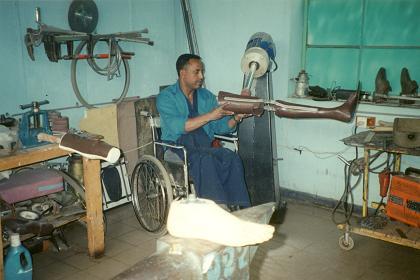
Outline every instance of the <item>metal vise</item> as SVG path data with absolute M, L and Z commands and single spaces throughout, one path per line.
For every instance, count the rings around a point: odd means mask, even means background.
M 24 148 L 26 148 L 47 144 L 50 142 L 38 142 L 37 135 L 40 133 L 52 134 L 49 123 L 48 115 L 48 111 L 44 110 L 38 110 L 41 105 L 49 104 L 49 100 L 39 101 L 40 102 L 35 101 L 29 104 L 21 105 L 20 104 L 20 108 L 23 109 L 32 108 L 31 111 L 26 112 L 23 114 L 19 124 L 19 138 Z

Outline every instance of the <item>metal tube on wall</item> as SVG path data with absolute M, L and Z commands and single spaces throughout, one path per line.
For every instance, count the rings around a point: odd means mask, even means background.
M 181 5 L 183 14 L 184 21 L 186 32 L 188 43 L 190 53 L 194 54 L 199 55 L 199 51 L 195 32 L 191 9 L 189 2 L 189 0 L 180 0 Z

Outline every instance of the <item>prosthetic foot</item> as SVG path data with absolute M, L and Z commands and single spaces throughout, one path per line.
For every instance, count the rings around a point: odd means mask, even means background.
M 218 100 L 220 104 L 229 103 L 224 108 L 235 113 L 244 114 L 261 115 L 264 110 L 273 111 L 275 112 L 276 116 L 290 118 L 321 118 L 339 120 L 339 121 L 348 122 L 352 119 L 357 105 L 358 98 L 358 94 L 356 93 L 350 96 L 347 101 L 340 106 L 331 108 L 324 108 L 297 104 L 285 102 L 279 100 L 273 101 L 265 101 L 259 98 L 251 96 L 240 96 L 235 94 L 224 92 L 219 92 Z
M 167 223 L 167 228 L 170 234 L 176 237 L 185 238 L 193 238 L 202 239 L 227 246 L 245 246 L 264 242 L 272 238 L 274 230 L 274 226 L 249 222 L 240 219 L 232 215 L 224 210 L 211 200 L 194 198 L 190 198 L 178 201 L 173 201 L 169 211 Z

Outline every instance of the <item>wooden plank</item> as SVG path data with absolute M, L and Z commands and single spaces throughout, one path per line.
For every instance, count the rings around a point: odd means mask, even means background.
M 350 232 L 360 235 L 382 240 L 409 247 L 420 249 L 420 228 L 412 227 L 400 222 L 396 221 L 388 221 L 388 223 L 385 227 L 381 229 L 377 229 L 373 230 L 356 226 L 351 226 Z M 345 230 L 345 225 L 338 225 L 337 228 L 341 230 Z
M 0 171 L 2 171 L 24 166 L 39 162 L 45 161 L 64 156 L 70 154 L 70 153 L 59 148 L 58 144 L 49 144 L 29 149 L 19 150 L 11 155 L 5 156 L 0 157 Z
M 417 240 L 412 240 L 408 238 L 403 238 L 399 236 L 396 234 L 389 234 L 379 231 L 375 230 L 371 230 L 363 228 L 357 228 L 352 228 L 351 231 L 357 234 L 378 239 L 385 241 L 390 242 L 401 245 L 418 249 L 420 249 L 420 242 L 415 241 Z
M 101 257 L 104 253 L 104 226 L 103 222 L 102 199 L 102 193 L 100 177 L 100 161 L 83 158 L 84 181 L 86 189 L 86 206 L 87 210 L 86 212 L 89 256 L 96 258 Z

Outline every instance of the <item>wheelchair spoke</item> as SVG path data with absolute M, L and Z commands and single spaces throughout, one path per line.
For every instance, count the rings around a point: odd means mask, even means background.
M 170 184 L 169 177 L 161 163 L 156 158 L 149 156 L 143 156 L 136 167 L 133 176 L 133 186 L 135 201 L 133 199 L 133 204 L 136 215 L 140 223 L 147 231 L 155 233 L 161 233 L 166 232 L 165 224 L 169 205 L 172 200 L 172 188 Z

